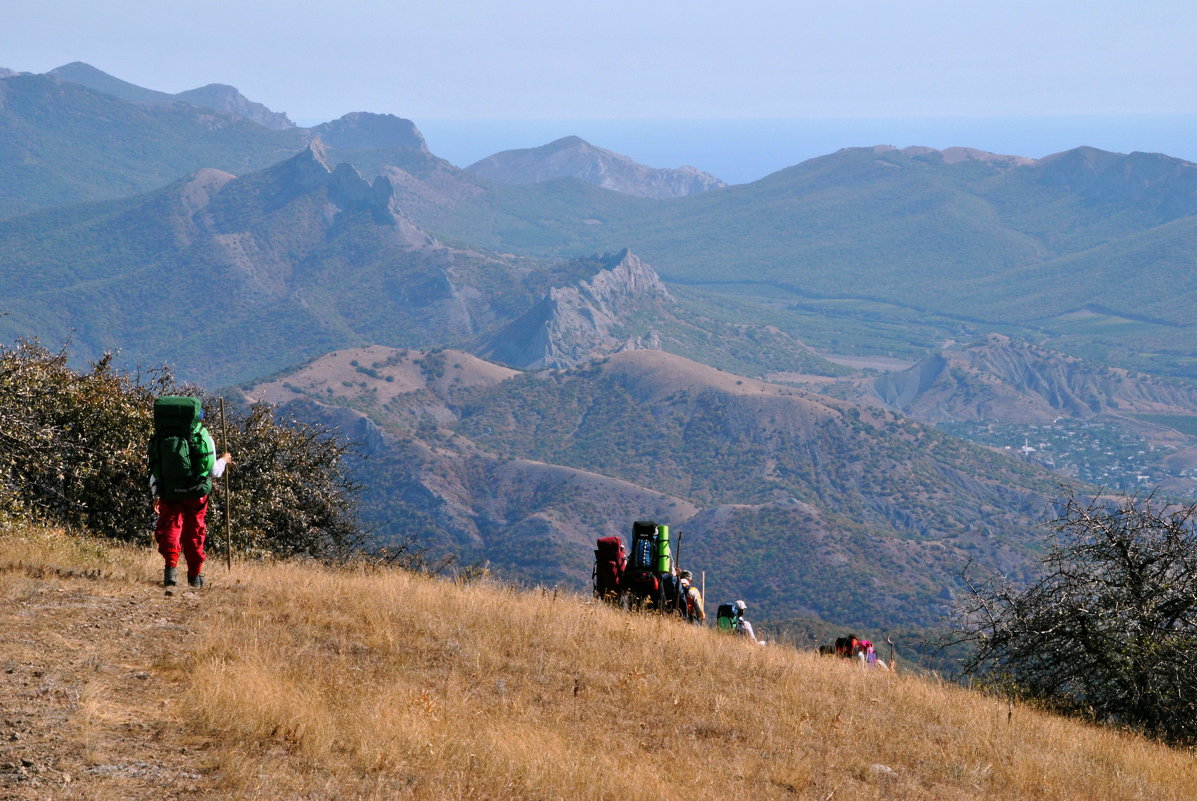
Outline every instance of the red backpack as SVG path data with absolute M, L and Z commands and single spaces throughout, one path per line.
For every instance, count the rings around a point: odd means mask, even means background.
M 622 539 L 617 536 L 598 538 L 595 553 L 596 560 L 593 575 L 595 597 L 601 598 L 617 596 L 622 592 L 622 581 L 627 561 Z

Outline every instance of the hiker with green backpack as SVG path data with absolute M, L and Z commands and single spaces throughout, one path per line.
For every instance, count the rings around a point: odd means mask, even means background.
M 716 624 L 717 630 L 728 633 L 732 633 L 743 636 L 755 644 L 766 645 L 768 641 L 756 639 L 754 630 L 751 623 L 746 619 L 747 605 L 743 600 L 738 600 L 733 604 L 721 604 L 717 610 Z
M 186 559 L 188 585 L 197 588 L 205 586 L 202 571 L 206 533 L 205 519 L 213 478 L 219 478 L 232 460 L 227 451 L 216 459 L 213 439 L 202 423 L 203 410 L 200 398 L 164 395 L 156 400 L 154 406 L 154 432 L 147 447 L 151 491 L 154 497 L 154 508 L 158 515 L 155 534 L 159 552 L 164 558 L 163 586 L 177 586 L 177 567 L 180 550 Z

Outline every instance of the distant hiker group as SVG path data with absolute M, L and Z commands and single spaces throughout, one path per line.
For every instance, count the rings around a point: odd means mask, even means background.
M 635 521 L 632 525 L 631 551 L 625 549 L 623 540 L 616 535 L 597 539 L 593 576 L 593 596 L 627 609 L 651 610 L 666 614 L 676 614 L 693 623 L 702 624 L 706 617 L 701 589 L 694 584 L 692 571 L 679 569 L 677 564 L 681 548 L 681 533 L 672 541 L 669 526 L 650 521 Z M 871 641 L 850 634 L 836 639 L 833 645 L 820 646 L 819 653 L 859 660 L 864 667 L 888 670 L 893 669 L 879 658 Z M 754 643 L 765 645 L 766 641 L 758 639 L 751 623 L 746 616 L 749 607 L 744 600 L 719 604 L 716 614 L 716 630 L 741 636 Z M 891 664 L 894 644 L 890 640 Z
M 703 624 L 706 619 L 702 590 L 694 581 L 693 571 L 679 569 L 677 563 L 681 547 L 681 533 L 677 534 L 676 545 L 671 540 L 669 526 L 651 521 L 637 521 L 632 524 L 631 552 L 625 551 L 622 539 L 618 536 L 604 537 L 597 540 L 593 575 L 595 596 L 629 609 L 648 609 L 681 616 L 691 623 Z M 747 606 L 743 600 L 719 606 L 718 630 L 744 635 L 758 643 L 752 625 L 744 617 Z
M 671 540 L 669 526 L 649 521 L 633 522 L 630 552 L 625 551 L 622 539 L 616 535 L 597 539 L 593 577 L 595 597 L 634 609 L 648 609 L 679 615 L 694 623 L 702 623 L 706 618 L 700 589 L 694 585 L 692 572 L 677 569 L 676 555 L 680 554 L 681 538 L 679 531 L 675 548 Z
M 871 641 L 858 638 L 855 633 L 842 637 L 838 637 L 831 646 L 824 645 L 819 648 L 820 654 L 831 655 L 846 659 L 858 659 L 865 667 L 885 670 L 893 669 L 885 661 L 879 658 Z M 891 664 L 893 661 L 893 644 L 891 639 L 890 648 Z

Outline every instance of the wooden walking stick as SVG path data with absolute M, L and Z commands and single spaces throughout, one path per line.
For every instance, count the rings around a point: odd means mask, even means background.
M 223 503 L 225 528 L 226 562 L 226 567 L 231 573 L 232 557 L 231 512 L 231 504 L 232 500 L 228 467 L 227 464 L 223 477 L 223 486 L 224 494 Z M 228 452 L 228 440 L 223 397 L 220 397 L 219 404 L 222 444 L 224 452 Z

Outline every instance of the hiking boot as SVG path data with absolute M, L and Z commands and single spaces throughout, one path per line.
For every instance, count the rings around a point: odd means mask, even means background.
M 188 586 L 195 588 L 201 588 L 205 586 L 205 580 L 203 574 L 199 574 L 194 576 L 188 577 Z
M 177 575 L 178 571 L 177 567 L 165 567 L 163 574 L 163 586 L 177 586 Z

